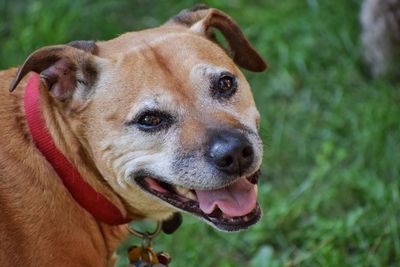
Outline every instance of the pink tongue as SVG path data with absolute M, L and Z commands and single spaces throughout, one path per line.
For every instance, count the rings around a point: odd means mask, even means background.
M 206 191 L 196 190 L 197 197 L 200 205 L 200 209 L 207 214 L 209 214 L 213 212 L 216 206 L 226 215 L 232 217 L 243 216 L 249 213 L 256 207 L 257 199 L 255 188 L 255 186 L 248 181 L 244 176 L 237 181 L 227 187 L 221 189 Z

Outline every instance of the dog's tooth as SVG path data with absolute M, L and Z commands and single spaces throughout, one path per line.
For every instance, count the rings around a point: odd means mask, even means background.
M 183 187 L 177 186 L 176 185 L 175 189 L 179 195 L 183 196 L 191 200 L 193 200 L 197 201 L 197 198 L 195 194 L 189 189 Z
M 185 197 L 189 198 L 189 199 L 197 201 L 197 197 L 192 191 L 188 190 L 188 191 L 185 195 Z
M 175 188 L 178 193 L 184 196 L 188 193 L 186 192 L 189 192 L 189 189 L 183 187 L 177 186 Z

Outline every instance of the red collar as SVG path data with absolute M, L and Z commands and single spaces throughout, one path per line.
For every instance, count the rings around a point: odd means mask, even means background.
M 29 79 L 25 88 L 24 105 L 26 118 L 28 126 L 34 142 L 36 146 L 46 159 L 52 166 L 66 187 L 77 202 L 97 219 L 103 222 L 111 225 L 115 225 L 128 223 L 130 219 L 123 216 L 120 210 L 106 198 L 89 185 L 81 176 L 77 170 L 67 159 L 55 145 L 46 125 L 40 109 L 40 94 L 39 90 L 40 82 L 40 76 L 34 73 Z

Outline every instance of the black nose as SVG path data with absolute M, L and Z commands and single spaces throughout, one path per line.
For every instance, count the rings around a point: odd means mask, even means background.
M 241 175 L 253 162 L 254 154 L 253 149 L 250 143 L 244 135 L 238 132 L 225 130 L 226 131 L 219 131 L 211 137 L 208 153 L 208 156 L 213 164 L 220 170 L 228 174 L 237 174 Z

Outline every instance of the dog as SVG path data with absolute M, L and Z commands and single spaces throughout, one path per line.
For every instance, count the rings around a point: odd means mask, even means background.
M 397 63 L 400 59 L 400 0 L 364 0 L 362 6 L 360 16 L 361 27 L 362 27 L 361 39 L 363 47 L 363 55 L 366 62 L 373 77 L 385 77 L 399 81 L 400 73 L 397 66 Z
M 0 72 L 0 133 L 0 214 L 0 266 L 112 266 L 112 255 L 118 245 L 127 235 L 126 222 L 144 218 L 167 222 L 179 212 L 188 212 L 222 231 L 238 231 L 253 225 L 260 219 L 261 211 L 257 201 L 257 181 L 263 153 L 262 142 L 258 134 L 260 119 L 249 85 L 238 66 L 251 71 L 260 72 L 266 69 L 266 63 L 249 43 L 236 23 L 226 14 L 216 9 L 200 6 L 180 12 L 160 27 L 136 32 L 130 32 L 108 41 L 75 41 L 65 45 L 48 46 L 34 51 L 18 69 L 14 68 Z M 214 28 L 221 32 L 229 45 L 229 51 L 218 44 L 213 32 Z

